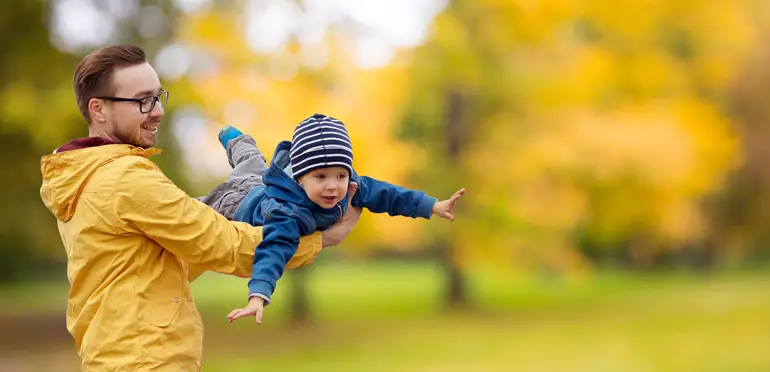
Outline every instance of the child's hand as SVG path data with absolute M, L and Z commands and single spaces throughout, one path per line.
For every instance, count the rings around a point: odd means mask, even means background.
M 451 221 L 455 220 L 452 212 L 458 199 L 465 193 L 465 188 L 463 188 L 454 193 L 448 200 L 437 201 L 434 205 L 432 209 L 432 213 L 441 217 L 449 219 Z
M 264 304 L 264 299 L 258 296 L 254 296 L 249 299 L 248 305 L 245 308 L 233 310 L 227 317 L 228 321 L 231 322 L 236 319 L 247 316 L 255 316 L 257 325 L 262 323 L 262 319 Z

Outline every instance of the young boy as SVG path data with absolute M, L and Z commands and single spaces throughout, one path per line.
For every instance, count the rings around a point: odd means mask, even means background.
M 252 274 L 249 284 L 249 301 L 245 308 L 233 310 L 227 317 L 230 322 L 243 316 L 255 316 L 257 324 L 261 324 L 263 307 L 267 304 L 284 269 L 295 254 L 300 236 L 328 228 L 346 212 L 349 202 L 352 206 L 365 208 L 375 213 L 387 213 L 392 216 L 420 217 L 428 219 L 434 214 L 453 221 L 452 211 L 456 202 L 464 193 L 463 188 L 446 200 L 440 201 L 422 192 L 410 190 L 368 177 L 359 176 L 352 167 L 353 157 L 351 142 L 343 122 L 321 114 L 316 114 L 301 122 L 296 128 L 291 142 L 285 141 L 278 145 L 269 168 L 252 138 L 231 127 L 226 127 L 220 132 L 219 140 L 226 149 L 233 172 L 211 205 L 227 217 L 235 220 L 263 226 L 263 240 L 256 249 Z M 359 187 L 347 195 L 349 183 L 355 183 Z M 315 257 L 303 260 L 309 264 Z

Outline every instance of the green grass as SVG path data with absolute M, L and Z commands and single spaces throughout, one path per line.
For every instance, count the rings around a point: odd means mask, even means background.
M 306 327 L 286 324 L 284 303 L 291 278 L 287 278 L 266 314 L 266 326 L 257 327 L 249 321 L 227 325 L 221 319 L 232 306 L 242 304 L 246 281 L 218 276 L 204 277 L 194 290 L 207 319 L 205 371 L 252 371 L 257 367 L 283 371 L 394 371 L 761 371 L 770 370 L 770 298 L 764 295 L 770 288 L 765 273 L 716 274 L 708 278 L 685 273 L 632 274 L 621 272 L 603 272 L 590 279 L 570 281 L 546 280 L 479 269 L 472 273 L 470 285 L 474 307 L 464 312 L 441 313 L 441 271 L 430 265 L 339 265 L 318 266 L 310 275 L 315 324 Z
M 282 279 L 272 305 L 267 308 L 264 326 L 257 326 L 247 319 L 229 325 L 223 318 L 232 308 L 245 304 L 246 280 L 208 274 L 194 283 L 193 293 L 206 323 L 204 371 L 427 371 L 770 371 L 770 295 L 768 273 L 721 273 L 706 277 L 676 272 L 639 274 L 606 271 L 582 280 L 559 280 L 496 270 L 473 270 L 469 284 L 473 307 L 462 311 L 443 312 L 441 271 L 434 265 L 420 264 L 325 263 L 308 272 L 314 321 L 306 325 L 292 324 L 285 316 L 292 276 Z M 16 357 L 17 371 L 46 369 L 46 360 L 56 360 L 56 370 L 78 370 L 71 343 L 46 353 Z M 28 290 L 0 289 L 0 295 L 18 301 L 33 299 Z M 33 288 L 49 294 L 62 291 L 44 287 Z M 34 299 L 35 304 L 47 307 L 47 302 Z
M 313 268 L 308 274 L 308 290 L 315 318 L 322 321 L 349 321 L 357 319 L 369 319 L 385 317 L 413 316 L 440 311 L 437 300 L 442 282 L 440 270 L 432 265 L 418 264 L 328 264 Z M 193 294 L 200 310 L 204 317 L 222 318 L 234 308 L 245 305 L 247 292 L 247 280 L 221 275 L 208 273 L 193 284 Z M 289 271 L 286 276 L 280 280 L 271 304 L 266 308 L 265 323 L 270 324 L 284 324 L 287 304 L 290 298 L 293 277 Z
M 22 316 L 33 315 L 44 315 L 58 312 L 63 313 L 66 311 L 66 304 L 69 288 L 66 278 L 60 282 L 54 283 L 42 282 L 38 283 L 6 284 L 0 286 L 0 297 L 3 305 L 0 309 L 0 317 Z

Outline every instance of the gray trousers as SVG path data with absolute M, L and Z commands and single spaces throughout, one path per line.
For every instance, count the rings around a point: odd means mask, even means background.
M 266 159 L 263 154 L 258 148 L 253 138 L 247 135 L 241 135 L 231 140 L 227 147 L 227 154 L 228 160 L 233 170 L 226 180 L 217 186 L 208 195 L 196 198 L 213 208 L 229 220 L 233 220 L 233 215 L 238 207 L 249 191 L 255 187 L 263 184 L 262 177 L 267 168 Z

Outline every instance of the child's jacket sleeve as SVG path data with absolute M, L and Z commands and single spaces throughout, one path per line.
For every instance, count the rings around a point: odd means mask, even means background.
M 366 176 L 358 176 L 355 172 L 352 181 L 358 183 L 359 187 L 352 201 L 352 205 L 358 207 L 363 207 L 374 213 L 387 213 L 392 216 L 404 216 L 414 218 L 420 217 L 430 219 L 433 206 L 437 199 L 430 196 L 421 191 L 411 190 Z
M 269 303 L 271 296 L 275 289 L 277 281 L 282 275 L 285 268 L 296 252 L 300 240 L 300 236 L 312 233 L 316 229 L 311 218 L 299 218 L 303 212 L 295 205 L 288 203 L 282 203 L 272 200 L 264 211 L 264 224 L 262 230 L 263 238 L 257 247 L 255 252 L 251 278 L 248 284 L 249 295 L 260 295 Z

